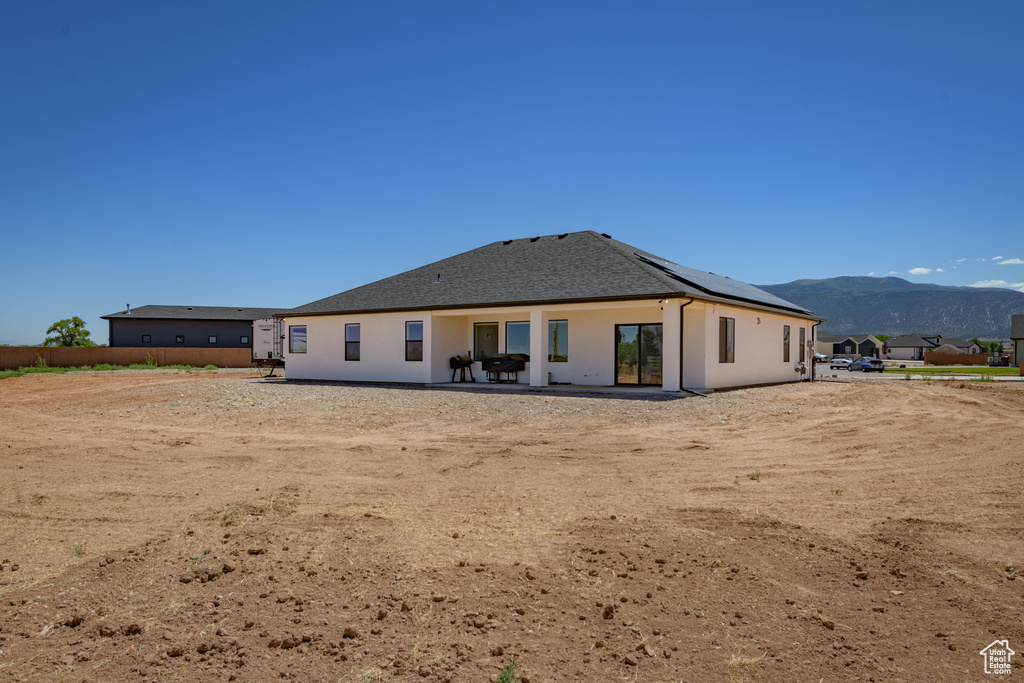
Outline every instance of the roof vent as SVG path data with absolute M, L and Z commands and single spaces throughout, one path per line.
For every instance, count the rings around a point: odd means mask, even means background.
M 242 308 L 238 308 L 237 310 L 238 312 L 242 312 L 243 310 Z
M 437 278 L 435 282 L 435 284 L 437 284 L 441 283 L 441 275 L 442 274 L 438 273 Z
M 127 304 L 126 302 L 126 309 L 125 313 L 126 315 L 130 315 L 130 304 Z
M 503 242 L 503 245 L 507 245 L 506 246 L 512 243 L 514 241 L 512 240 L 507 240 Z
M 564 239 L 566 236 L 567 238 L 568 233 L 564 233 L 559 235 L 558 234 L 558 239 Z
M 187 307 L 187 310 L 191 310 L 189 311 L 193 310 L 193 307 Z
M 532 243 L 537 241 L 540 239 L 539 235 L 538 237 L 530 238 L 530 242 Z
M 611 237 L 610 235 L 605 233 L 601 233 L 601 236 L 606 238 L 611 239 Z

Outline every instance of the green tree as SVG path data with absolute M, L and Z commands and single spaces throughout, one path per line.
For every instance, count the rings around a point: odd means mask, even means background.
M 892 336 L 884 334 L 878 334 L 874 336 L 877 339 L 884 342 L 892 338 Z
M 85 329 L 85 323 L 78 315 L 68 319 L 60 320 L 51 325 L 47 330 L 48 337 L 44 340 L 44 346 L 73 347 L 96 346 L 89 338 L 91 333 Z

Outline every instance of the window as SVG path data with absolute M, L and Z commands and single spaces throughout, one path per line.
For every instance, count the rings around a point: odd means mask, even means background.
M 360 361 L 360 324 L 345 324 L 345 361 Z
M 498 353 L 498 322 L 490 323 L 474 323 L 474 360 L 480 361 Z
M 405 325 L 406 329 L 405 354 L 406 361 L 423 361 L 423 321 L 407 321 Z
M 506 354 L 518 354 L 529 355 L 530 349 L 530 323 L 528 322 L 506 322 Z
M 289 326 L 289 353 L 298 354 L 305 354 L 307 351 L 307 329 L 304 324 L 303 326 Z
M 719 334 L 719 363 L 735 363 L 735 320 L 732 318 L 720 317 Z
M 142 343 L 151 343 L 151 335 L 142 335 Z
M 805 328 L 801 327 L 799 330 L 799 362 L 805 362 L 805 346 L 806 348 Z
M 548 346 L 549 350 L 548 359 L 551 362 L 567 362 L 567 342 L 568 338 L 567 331 L 567 320 L 554 320 L 549 321 Z
M 178 344 L 184 344 L 185 342 L 185 336 L 183 335 L 176 335 L 175 338 L 175 343 Z
M 791 333 L 789 325 L 783 325 L 783 362 L 790 362 L 790 335 Z
M 217 336 L 211 335 L 210 335 L 208 339 L 208 343 L 212 345 L 218 344 L 217 343 Z
M 249 344 L 250 342 L 250 337 L 246 335 L 244 335 L 240 337 L 240 344 Z

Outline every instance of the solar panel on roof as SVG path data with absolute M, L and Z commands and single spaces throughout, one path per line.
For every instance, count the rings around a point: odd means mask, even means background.
M 748 284 L 725 277 L 697 270 L 667 261 L 634 253 L 637 258 L 665 272 L 671 276 L 689 285 L 711 294 L 715 294 L 730 298 L 803 312 L 809 312 L 794 304 Z

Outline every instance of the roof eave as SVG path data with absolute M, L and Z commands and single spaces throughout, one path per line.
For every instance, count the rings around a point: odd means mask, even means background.
M 429 305 L 425 306 L 338 310 L 311 312 L 300 312 L 292 311 L 275 315 L 276 318 L 301 317 L 318 317 L 322 316 L 368 314 L 440 310 L 477 309 L 482 308 L 505 308 L 535 306 L 654 300 L 668 298 L 687 298 L 711 303 L 728 305 L 744 309 L 791 316 L 821 323 L 827 320 L 816 316 L 809 312 L 757 304 L 741 300 L 675 291 L 668 291 L 660 293 L 614 297 L 603 297 L 545 300 L 528 300 L 494 303 L 482 303 L 447 305 Z

